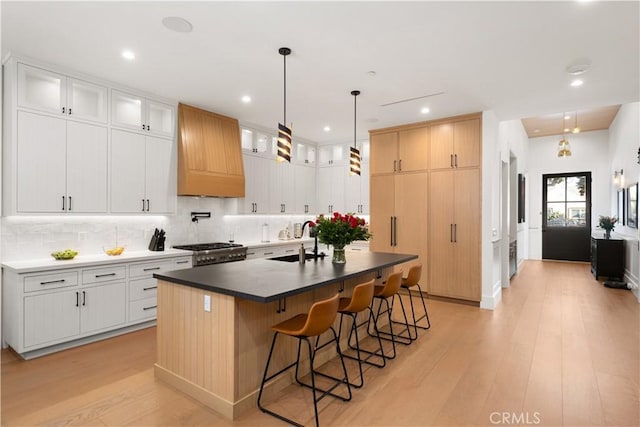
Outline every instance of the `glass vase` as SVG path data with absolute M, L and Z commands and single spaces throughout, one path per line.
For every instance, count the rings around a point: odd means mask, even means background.
M 605 236 L 604 236 L 606 240 L 610 240 L 611 230 L 605 230 Z
M 332 263 L 337 264 L 342 264 L 346 263 L 346 260 L 345 249 L 343 245 L 334 245 L 333 248 L 333 252 Z

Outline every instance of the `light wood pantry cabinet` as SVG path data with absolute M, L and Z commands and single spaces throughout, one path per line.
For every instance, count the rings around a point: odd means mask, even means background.
M 419 255 L 419 259 L 399 268 L 406 268 L 411 264 L 422 262 L 425 266 L 427 262 L 427 190 L 428 172 L 417 172 L 413 173 L 371 176 L 371 183 L 370 206 L 371 210 L 370 229 L 372 236 L 369 246 L 371 251 L 413 254 Z
M 107 156 L 108 144 L 106 127 L 72 121 L 18 110 L 17 119 L 16 211 L 23 213 L 107 213 Z
M 36 110 L 70 118 L 103 123 L 107 123 L 107 112 L 108 92 L 106 87 L 86 81 L 65 76 L 65 75 L 22 63 L 18 63 L 18 105 L 24 108 Z
M 191 255 L 160 255 L 162 259 L 131 262 L 95 262 L 83 267 L 54 269 L 28 267 L 25 273 L 3 266 L 3 340 L 26 359 L 153 325 L 156 315 L 156 279 L 152 278 L 153 273 L 191 267 Z
M 418 253 L 425 268 L 422 274 L 429 294 L 479 302 L 481 295 L 481 121 L 481 113 L 462 116 L 370 131 L 371 151 L 370 225 L 372 233 L 371 251 Z
M 179 103 L 178 176 L 178 195 L 189 195 L 196 196 L 200 195 L 224 197 L 245 197 L 245 182 L 239 125 L 236 119 Z
M 114 126 L 136 131 L 152 135 L 171 138 L 175 135 L 175 108 L 171 105 L 166 104 L 138 95 L 116 90 L 112 90 L 111 101 L 111 112 L 112 116 L 111 123 Z
M 429 127 L 420 127 L 418 128 L 396 130 L 388 132 L 371 134 L 370 141 L 370 160 L 371 174 L 392 173 L 423 171 L 428 169 L 428 157 Z
M 429 244 L 430 262 L 428 291 L 430 294 L 477 301 L 481 298 L 481 175 L 479 169 L 432 171 L 430 177 Z
M 172 140 L 147 136 L 141 134 L 113 129 L 111 145 L 111 212 L 118 213 L 173 213 L 176 209 L 174 161 L 174 146 Z
M 470 167 L 480 167 L 481 147 L 480 118 L 467 120 L 438 124 L 431 126 L 431 142 L 430 147 L 431 169 L 459 168 Z

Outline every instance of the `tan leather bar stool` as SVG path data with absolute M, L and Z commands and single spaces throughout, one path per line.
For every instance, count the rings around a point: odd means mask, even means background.
M 261 402 L 265 383 L 295 366 L 295 378 L 297 383 L 313 390 L 314 411 L 316 426 L 319 426 L 317 402 L 329 395 L 344 401 L 351 401 L 351 391 L 344 362 L 335 330 L 332 326 L 337 314 L 339 299 L 339 294 L 336 295 L 328 299 L 314 303 L 307 314 L 299 314 L 271 327 L 275 332 L 269 354 L 260 388 L 257 404 L 262 411 L 291 424 L 302 427 L 302 425 L 264 407 Z M 336 349 L 342 365 L 344 378 L 337 378 L 318 372 L 314 368 L 315 353 L 319 349 L 311 344 L 310 337 L 316 337 L 329 330 L 332 332 L 336 345 Z M 296 361 L 273 374 L 268 376 L 268 371 L 276 341 L 279 334 L 287 335 L 298 339 L 298 348 Z M 310 362 L 311 385 L 307 384 L 299 379 L 299 370 L 302 341 L 307 343 Z M 327 390 L 318 389 L 315 385 L 315 375 L 321 375 L 335 380 L 334 385 Z M 343 384 L 347 389 L 347 398 L 331 392 L 337 387 Z M 317 397 L 317 392 L 322 393 Z
M 371 304 L 374 293 L 374 288 L 375 278 L 369 281 L 358 285 L 354 287 L 353 292 L 350 298 L 344 297 L 340 298 L 338 311 L 341 315 L 338 333 L 338 341 L 342 332 L 342 324 L 345 316 L 349 316 L 352 320 L 352 324 L 347 342 L 350 349 L 355 350 L 357 355 L 356 357 L 343 353 L 343 357 L 358 361 L 359 373 L 360 379 L 359 383 L 351 382 L 352 387 L 360 388 L 364 385 L 364 381 L 362 368 L 362 364 L 366 363 L 380 368 L 385 366 L 386 361 L 382 344 L 378 333 L 377 342 L 378 340 L 379 350 L 371 351 L 360 348 L 358 333 L 358 327 L 367 324 L 371 321 L 373 314 L 371 308 Z M 357 324 L 357 316 L 360 312 L 368 310 L 368 321 L 361 324 Z M 373 357 L 379 357 L 381 362 L 377 363 L 368 360 Z M 363 358 L 361 353 L 369 354 Z M 355 343 L 351 342 L 353 337 L 355 337 Z
M 417 339 L 418 335 L 418 328 L 425 330 L 430 329 L 430 322 L 426 305 L 419 282 L 422 274 L 422 264 L 416 264 L 409 269 L 408 276 L 402 279 L 401 288 L 406 289 L 409 295 L 409 299 L 411 307 L 412 318 L 413 322 L 410 326 L 412 326 L 414 331 L 414 335 L 411 334 L 411 331 L 409 327 L 409 338 L 413 341 Z M 411 288 L 416 287 L 418 288 L 418 293 L 422 302 L 424 313 L 423 315 L 416 319 L 412 292 Z M 421 319 L 426 319 L 426 326 L 421 326 L 417 324 Z M 401 304 L 403 308 L 403 310 L 405 305 Z M 394 322 L 396 323 L 403 324 L 400 322 Z
M 390 341 L 392 342 L 392 356 L 382 355 L 387 359 L 394 359 L 396 356 L 396 342 L 407 345 L 411 343 L 410 339 L 401 336 L 393 332 L 393 324 L 395 323 L 392 319 L 392 314 L 394 297 L 398 292 L 401 286 L 402 272 L 397 272 L 389 275 L 384 285 L 374 287 L 374 295 L 373 300 L 379 299 L 378 309 L 372 317 L 375 334 L 371 332 L 371 328 L 368 326 L 368 332 L 370 336 Z M 377 326 L 379 317 L 387 312 L 389 327 L 389 332 L 381 331 Z M 402 305 L 406 328 L 408 328 L 408 322 L 404 308 Z M 383 302 L 387 308 L 382 312 Z M 401 340 L 403 337 L 406 341 Z

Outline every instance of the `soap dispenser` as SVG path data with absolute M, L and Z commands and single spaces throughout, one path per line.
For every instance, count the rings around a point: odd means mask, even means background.
M 299 251 L 299 262 L 300 264 L 304 264 L 306 260 L 304 244 L 302 242 Z

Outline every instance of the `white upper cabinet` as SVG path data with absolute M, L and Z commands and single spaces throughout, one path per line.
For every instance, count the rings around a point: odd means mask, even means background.
M 295 211 L 294 202 L 295 191 L 294 170 L 294 165 L 284 162 L 269 161 L 269 200 L 270 204 L 269 211 L 272 213 L 292 213 Z
M 345 208 L 346 212 L 360 214 L 369 214 L 369 164 L 362 161 L 361 168 L 361 175 L 353 175 L 347 174 L 345 178 L 346 182 L 345 193 Z
M 242 149 L 244 154 L 249 154 L 263 157 L 272 158 L 276 158 L 277 142 L 275 137 L 259 131 L 242 127 L 241 130 L 241 141 Z
M 318 166 L 335 166 L 344 164 L 348 161 L 349 153 L 348 147 L 344 144 L 336 144 L 332 145 L 323 145 L 318 147 Z
M 297 164 L 294 167 L 295 192 L 294 201 L 294 213 L 312 214 L 316 212 L 316 167 Z
M 18 63 L 18 105 L 23 108 L 32 109 L 77 119 L 103 123 L 107 123 L 107 88 L 102 86 L 39 68 L 20 63 Z
M 105 127 L 65 120 L 49 116 L 21 111 L 18 113 L 17 176 L 17 211 L 25 213 L 107 213 L 107 132 Z
M 315 145 L 307 143 L 295 142 L 293 145 L 293 159 L 295 163 L 299 164 L 303 164 L 313 166 L 316 164 L 316 158 L 317 148 Z
M 173 141 L 114 129 L 112 133 L 111 150 L 111 213 L 175 213 L 176 188 L 175 167 L 173 160 Z
M 172 138 L 175 133 L 175 109 L 173 106 L 150 100 L 140 96 L 123 92 L 116 90 L 112 90 L 111 100 L 112 114 L 111 125 L 137 131 L 153 135 Z

